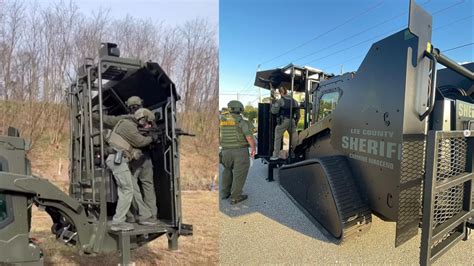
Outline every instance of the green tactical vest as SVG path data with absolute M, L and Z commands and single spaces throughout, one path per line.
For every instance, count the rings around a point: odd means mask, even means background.
M 222 148 L 225 149 L 238 148 L 249 147 L 249 145 L 242 130 L 239 126 L 239 123 L 244 122 L 241 116 L 233 114 L 227 113 L 229 114 L 224 114 L 220 116 L 220 143 Z
M 124 154 L 128 159 L 137 160 L 142 156 L 142 153 L 140 149 L 136 149 L 130 144 L 121 136 L 115 132 L 118 127 L 123 121 L 124 120 L 120 120 L 115 126 L 113 129 L 109 131 L 105 139 L 108 144 L 113 148 L 117 150 L 121 150 L 125 153 Z

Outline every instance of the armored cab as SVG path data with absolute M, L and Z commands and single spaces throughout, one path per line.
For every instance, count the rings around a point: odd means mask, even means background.
M 31 176 L 28 161 L 25 156 L 26 142 L 12 129 L 10 136 L 0 137 L 0 167 L 0 246 L 5 243 L 0 256 L 0 262 L 24 262 L 36 260 L 41 263 L 41 252 L 28 238 L 28 214 L 32 203 L 46 210 L 53 220 L 52 231 L 60 241 L 70 245 L 74 245 L 85 254 L 120 251 L 123 265 L 130 263 L 130 250 L 145 244 L 163 235 L 167 236 L 170 249 L 177 249 L 179 235 L 192 235 L 192 226 L 184 224 L 181 211 L 181 197 L 179 157 L 179 135 L 185 134 L 177 126 L 176 103 L 180 98 L 174 84 L 166 73 L 157 63 L 119 57 L 120 52 L 116 44 L 105 43 L 101 46 L 97 60 L 85 59 L 84 64 L 78 68 L 76 81 L 68 88 L 67 101 L 70 111 L 70 146 L 69 195 L 63 192 L 45 179 Z M 147 148 L 153 164 L 153 177 L 157 203 L 159 225 L 153 226 L 142 226 L 137 224 L 134 230 L 118 232 L 110 230 L 108 222 L 114 214 L 118 198 L 116 184 L 111 172 L 105 165 L 104 161 L 107 151 L 105 137 L 107 129 L 103 122 L 104 115 L 122 116 L 126 119 L 131 119 L 125 101 L 131 96 L 138 96 L 143 99 L 143 107 L 150 109 L 155 115 L 154 128 L 146 134 L 154 134 L 157 141 Z M 92 116 L 94 106 L 99 106 L 98 119 Z M 15 251 L 3 253 L 9 248 Z
M 356 72 L 327 77 L 304 91 L 308 100 L 305 104 L 304 128 L 298 134 L 298 144 L 292 149 L 297 156 L 281 162 L 279 170 L 279 185 L 311 220 L 320 225 L 331 238 L 339 242 L 369 229 L 372 213 L 387 221 L 396 222 L 396 247 L 417 235 L 421 223 L 422 233 L 420 264 L 429 264 L 461 239 L 467 239 L 469 232 L 468 227 L 474 217 L 473 202 L 474 130 L 472 123 L 474 116 L 474 83 L 473 64 L 459 65 L 441 53 L 431 45 L 432 16 L 411 0 L 408 27 L 373 44 Z M 261 82 L 268 71 L 257 72 L 255 86 L 266 88 Z M 297 83 L 297 68 L 293 67 L 289 73 L 292 82 Z M 259 123 L 269 124 L 271 120 L 259 113 Z M 436 70 L 437 63 L 444 65 L 446 69 Z M 290 85 L 295 92 L 299 86 Z M 269 177 L 273 174 L 271 161 Z
M 0 178 L 0 262 L 11 263 L 38 264 L 42 264 L 43 260 L 43 254 L 39 247 L 34 243 L 30 241 L 29 235 L 31 220 L 31 211 L 30 207 L 32 203 L 31 199 L 21 194 L 15 193 L 8 191 L 10 184 L 5 178 Z M 16 176 L 31 175 L 31 170 L 29 161 L 26 157 L 26 152 L 29 148 L 29 143 L 23 139 L 19 137 L 19 131 L 13 128 L 9 128 L 6 135 L 0 135 L 0 173 L 7 172 L 14 174 Z

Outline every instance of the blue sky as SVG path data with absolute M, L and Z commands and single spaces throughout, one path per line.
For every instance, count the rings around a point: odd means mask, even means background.
M 365 54 L 372 43 L 407 26 L 409 0 L 361 0 L 357 1 L 343 0 L 286 0 L 221 0 L 219 4 L 220 52 L 220 107 L 225 106 L 228 101 L 237 97 L 245 104 L 250 102 L 255 106 L 258 102 L 259 90 L 253 86 L 257 66 L 262 63 L 260 71 L 289 64 L 306 65 L 318 68 L 324 71 L 339 74 L 343 64 L 343 72 L 356 71 Z M 473 42 L 473 0 L 417 0 L 433 17 L 433 30 L 432 44 L 442 50 Z M 450 57 L 459 62 L 473 61 L 474 46 L 471 45 L 445 53 Z M 379 22 L 384 24 L 375 27 Z
M 124 17 L 128 14 L 138 18 L 147 19 L 154 21 L 162 21 L 164 24 L 173 26 L 197 17 L 209 19 L 210 22 L 217 24 L 219 19 L 218 14 L 219 4 L 219 0 L 74 0 L 73 2 L 79 7 L 82 12 L 87 13 L 97 12 L 100 7 L 110 9 L 109 15 L 113 18 L 119 18 Z M 42 0 L 38 2 L 42 5 L 47 6 L 52 3 L 56 3 L 60 0 Z M 67 4 L 68 0 L 64 0 Z

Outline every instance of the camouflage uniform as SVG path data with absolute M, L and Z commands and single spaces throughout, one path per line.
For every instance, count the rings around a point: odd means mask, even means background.
M 249 144 L 246 139 L 246 136 L 252 136 L 254 127 L 250 122 L 244 119 L 240 114 L 232 113 L 223 113 L 220 117 L 220 144 L 222 148 L 222 164 L 224 168 L 222 175 L 221 194 L 222 199 L 230 196 L 231 200 L 238 200 L 242 195 L 242 190 L 245 183 L 250 165 L 249 154 Z
M 276 102 L 271 106 L 271 110 L 272 114 L 278 115 L 279 122 L 275 128 L 274 147 L 272 158 L 278 158 L 281 148 L 283 136 L 285 131 L 288 131 L 291 136 L 291 145 L 293 150 L 297 143 L 297 138 L 296 123 L 295 119 L 290 118 L 291 105 L 293 105 L 293 117 L 299 118 L 298 106 L 298 102 L 288 95 L 285 95 Z M 291 104 L 292 100 L 294 102 Z M 289 132 L 291 128 L 291 133 Z

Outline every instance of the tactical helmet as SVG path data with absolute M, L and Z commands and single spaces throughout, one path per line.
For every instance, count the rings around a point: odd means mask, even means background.
M 137 105 L 142 106 L 143 102 L 141 98 L 137 96 L 132 96 L 128 98 L 126 102 L 127 107 L 129 107 L 133 105 Z
M 99 112 L 100 109 L 99 104 L 97 104 L 92 107 L 92 112 Z M 103 112 L 105 112 L 109 109 L 107 107 L 103 106 L 102 107 Z
M 153 122 L 155 119 L 155 115 L 149 110 L 145 108 L 139 108 L 134 114 L 134 118 L 138 121 L 143 118 L 145 118 L 147 122 Z
M 282 94 L 287 94 L 288 90 L 286 87 L 282 86 L 281 85 L 278 89 L 279 93 Z
M 241 102 L 236 100 L 233 100 L 229 102 L 228 105 L 227 105 L 230 110 L 230 112 L 237 113 L 242 113 L 244 111 L 244 107 L 242 103 Z

